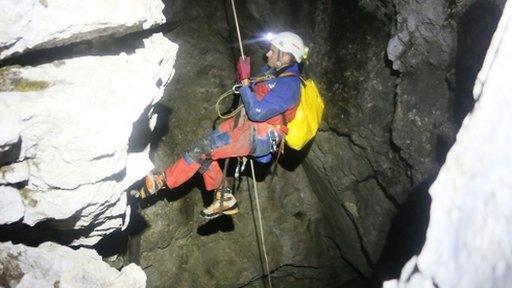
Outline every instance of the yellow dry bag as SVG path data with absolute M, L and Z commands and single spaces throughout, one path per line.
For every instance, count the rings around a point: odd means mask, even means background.
M 288 133 L 285 139 L 288 146 L 296 150 L 300 150 L 315 136 L 323 115 L 324 104 L 316 86 L 312 79 L 309 79 L 302 82 L 300 102 L 293 120 L 287 125 L 288 129 Z

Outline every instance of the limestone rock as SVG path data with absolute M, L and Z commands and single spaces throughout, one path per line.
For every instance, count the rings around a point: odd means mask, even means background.
M 162 13 L 164 6 L 160 0 L 143 1 L 139 0 L 94 0 L 90 1 L 40 0 L 6 0 L 0 2 L 0 9 L 2 16 L 0 20 L 0 60 L 16 53 L 22 53 L 29 50 L 59 46 L 82 40 L 92 39 L 99 36 L 116 34 L 120 35 L 139 30 L 145 29 L 157 24 L 165 22 L 165 18 Z
M 2 195 L 0 198 L 0 223 L 9 224 L 17 221 L 23 217 L 24 213 L 24 208 L 21 197 L 18 191 L 12 187 L 6 186 L 0 186 L 0 194 Z
M 126 194 L 124 190 L 141 178 L 152 168 L 147 151 L 128 153 L 130 135 L 142 132 L 133 130 L 133 123 L 139 119 L 149 119 L 151 112 L 150 107 L 162 97 L 164 88 L 174 73 L 173 67 L 178 46 L 159 33 L 143 40 L 143 47 L 130 54 L 122 53 L 118 56 L 88 56 L 59 61 L 34 67 L 5 67 L 1 71 L 4 86 L 0 90 L 0 122 L 11 124 L 8 137 L 0 137 L 11 140 L 0 145 L 18 153 L 2 170 L 10 170 L 15 177 L 4 173 L 0 183 L 9 184 L 26 181 L 23 189 L 19 191 L 25 207 L 23 222 L 31 226 L 46 219 L 66 219 L 73 216 L 72 228 L 94 228 L 92 233 L 74 244 L 94 244 L 101 236 L 121 227 L 126 206 Z M 15 144 L 11 139 L 19 139 Z
M 0 275 L 2 275 L 1 283 L 6 286 L 22 288 L 27 287 L 94 287 L 146 287 L 146 275 L 138 265 L 131 264 L 118 271 L 102 261 L 101 257 L 93 250 L 83 248 L 76 250 L 50 242 L 42 243 L 38 248 L 21 245 L 14 245 L 10 242 L 0 244 Z
M 512 180 L 510 176 L 512 169 L 512 151 L 509 146 L 512 141 L 512 115 L 509 110 L 512 100 L 512 85 L 509 78 L 512 68 L 512 5 L 510 1 L 505 7 L 503 16 L 495 33 L 482 69 L 478 76 L 473 95 L 478 99 L 472 112 L 465 120 L 457 136 L 457 141 L 448 154 L 447 159 L 430 191 L 432 197 L 431 216 L 425 245 L 419 256 L 412 258 L 403 270 L 400 280 L 387 281 L 383 287 L 509 287 L 512 282 L 512 249 L 510 232 L 512 228 L 510 203 L 512 203 Z

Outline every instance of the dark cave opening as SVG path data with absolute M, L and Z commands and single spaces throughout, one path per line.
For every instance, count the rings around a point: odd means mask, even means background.
M 481 68 L 488 48 L 497 25 L 502 13 L 502 9 L 495 3 L 491 1 L 483 1 L 481 0 L 474 3 L 458 18 L 457 45 L 457 50 L 455 58 L 455 62 L 454 97 L 454 122 L 459 128 L 464 118 L 472 109 L 474 105 L 474 100 L 472 96 L 473 86 L 477 75 Z

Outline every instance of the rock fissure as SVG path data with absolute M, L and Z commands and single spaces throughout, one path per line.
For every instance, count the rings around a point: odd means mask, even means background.
M 344 133 L 335 128 L 331 127 L 329 127 L 329 130 L 335 133 L 338 137 L 342 137 L 347 139 L 353 145 L 359 148 L 364 151 L 367 151 L 367 147 L 364 146 L 358 143 L 354 140 L 352 135 L 348 133 Z
M 367 248 L 365 244 L 364 238 L 360 228 L 352 213 L 345 205 L 341 205 L 341 206 L 351 222 L 356 233 L 357 238 L 358 240 L 358 244 L 363 255 L 366 263 L 371 267 L 373 267 L 375 263 L 373 261 L 370 255 L 371 255 Z
M 350 266 L 350 268 L 357 272 L 357 273 L 361 278 L 365 278 L 365 277 L 364 273 L 357 268 L 357 266 L 352 263 L 351 262 L 348 258 L 345 257 L 337 241 L 331 237 L 329 236 L 323 235 L 324 238 L 329 240 L 334 246 L 339 254 L 340 258 Z
M 372 178 L 376 181 L 377 185 L 381 188 L 381 190 L 385 196 L 393 205 L 396 208 L 400 207 L 400 204 L 398 200 L 390 193 L 386 187 L 381 181 L 378 175 L 374 174 L 376 175 L 372 175 Z
M 113 153 L 109 153 L 96 156 L 90 160 L 93 161 L 100 160 L 113 157 L 114 155 L 115 157 L 115 152 L 111 152 Z
M 147 38 L 154 34 L 171 32 L 179 27 L 181 23 L 165 23 L 146 30 L 135 30 L 128 33 L 124 33 L 118 36 L 114 35 L 103 35 L 85 40 L 74 41 L 61 45 L 46 47 L 48 45 L 39 45 L 32 50 L 19 55 L 14 55 L 6 58 L 0 59 L 0 68 L 11 66 L 18 66 L 20 67 L 41 65 L 51 63 L 55 65 L 64 65 L 66 60 L 76 58 L 88 56 L 97 56 L 118 55 L 121 53 L 131 54 L 144 45 L 142 40 Z M 97 35 L 97 33 L 88 33 L 91 35 Z
M 269 274 L 271 275 L 271 279 L 274 278 L 286 277 L 290 276 L 296 279 L 307 279 L 322 280 L 321 278 L 315 277 L 307 277 L 309 276 L 300 277 L 296 275 L 291 272 L 285 272 L 290 274 L 276 275 L 275 274 L 277 273 L 281 270 L 290 267 L 294 269 L 302 270 L 305 269 L 312 269 L 316 270 L 323 269 L 322 267 L 311 266 L 307 265 L 302 265 L 290 263 L 286 263 L 288 264 L 282 264 L 271 270 Z M 254 277 L 247 282 L 240 286 L 237 286 L 237 288 L 247 287 L 249 285 L 257 281 L 267 277 L 267 274 L 263 274 Z M 262 281 L 266 281 L 268 280 L 264 280 Z
M 394 152 L 403 165 L 402 169 L 404 169 L 405 174 L 409 181 L 412 187 L 414 183 L 414 180 L 412 172 L 414 167 L 402 154 L 402 150 L 400 146 L 396 144 L 393 138 L 393 124 L 395 121 L 395 117 L 397 112 L 398 100 L 399 95 L 398 94 L 398 79 L 400 79 L 400 76 L 398 76 L 397 81 L 394 88 L 394 97 L 393 95 L 394 103 L 391 124 L 389 128 L 389 142 L 391 150 Z M 399 70 L 392 70 L 394 68 L 388 68 L 394 72 Z

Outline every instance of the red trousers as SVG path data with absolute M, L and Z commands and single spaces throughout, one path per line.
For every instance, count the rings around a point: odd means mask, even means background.
M 201 145 L 192 146 L 190 151 L 165 170 L 166 180 L 167 186 L 172 189 L 184 183 L 194 175 L 206 160 L 209 165 L 206 171 L 202 173 L 205 184 L 206 190 L 213 190 L 218 188 L 222 185 L 223 174 L 222 170 L 216 160 L 234 157 L 249 156 L 247 155 L 260 156 L 272 152 L 267 140 L 268 133 L 269 129 L 273 129 L 279 134 L 279 140 L 281 140 L 283 135 L 280 126 L 276 126 L 263 122 L 254 122 L 247 120 L 235 128 L 234 126 L 235 118 L 232 118 L 220 124 L 218 128 L 209 134 L 201 143 Z

